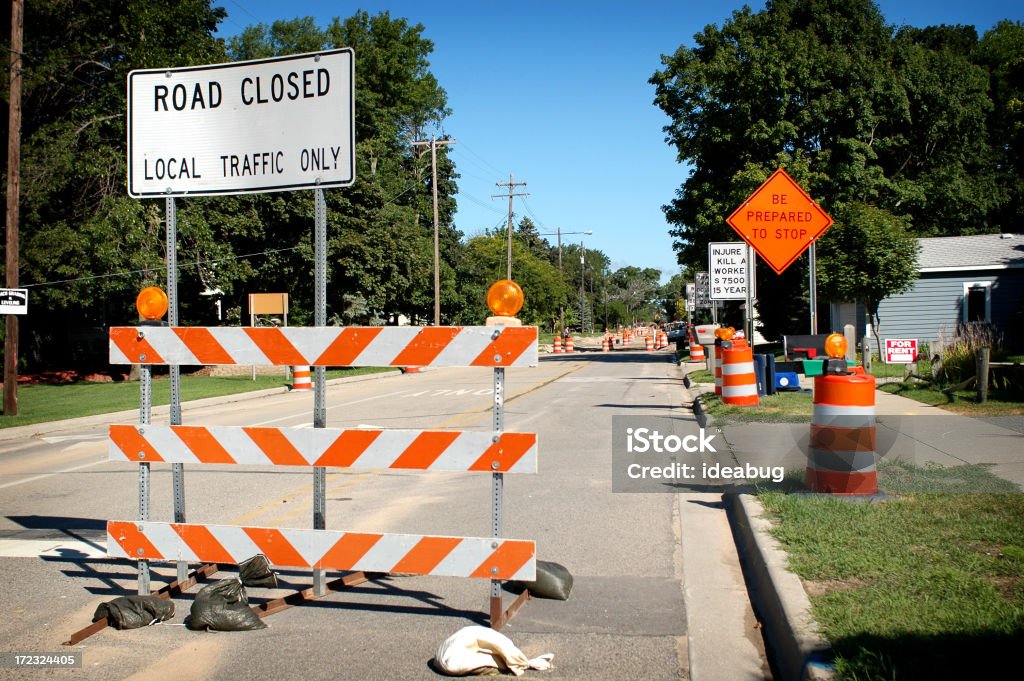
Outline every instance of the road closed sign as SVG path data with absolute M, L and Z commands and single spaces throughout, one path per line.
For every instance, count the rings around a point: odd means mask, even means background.
M 728 224 L 747 242 L 776 273 L 780 274 L 834 223 L 832 218 L 816 204 L 813 200 L 781 167 L 739 207 L 727 219 Z
M 128 194 L 134 197 L 170 197 L 192 195 L 220 195 L 348 186 L 354 182 L 354 53 L 350 48 L 262 60 L 182 68 L 135 70 L 128 75 Z
M 905 364 L 913 363 L 917 361 L 918 351 L 918 343 L 917 339 L 885 339 L 885 345 L 886 363 Z

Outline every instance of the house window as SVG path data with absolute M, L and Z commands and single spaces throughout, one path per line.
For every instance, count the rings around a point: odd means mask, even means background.
M 990 300 L 991 288 L 991 282 L 964 282 L 964 288 L 962 321 L 966 323 L 987 323 L 991 321 L 991 304 Z

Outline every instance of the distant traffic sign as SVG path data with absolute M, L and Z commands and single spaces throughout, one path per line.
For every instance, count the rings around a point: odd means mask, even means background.
M 747 199 L 726 221 L 771 266 L 776 273 L 780 274 L 834 223 L 832 218 L 819 207 L 813 200 L 781 167 Z
M 741 241 L 733 243 L 709 243 L 709 252 L 710 296 L 713 300 L 743 300 L 747 299 L 748 272 L 747 245 Z
M 0 314 L 14 314 L 23 315 L 27 314 L 27 309 L 28 289 L 18 289 L 4 288 L 0 290 Z
M 708 272 L 695 272 L 695 306 L 698 308 L 711 308 L 710 295 L 710 284 Z

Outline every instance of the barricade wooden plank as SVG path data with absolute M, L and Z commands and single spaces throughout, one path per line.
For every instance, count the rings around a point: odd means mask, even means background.
M 145 521 L 107 521 L 107 555 L 137 560 L 210 562 L 239 563 L 261 552 L 277 567 L 324 569 L 531 581 L 536 579 L 536 550 L 534 541 L 498 538 L 456 537 L 378 533 L 360 533 L 339 531 L 162 523 Z
M 375 429 L 306 429 L 261 427 L 116 424 L 109 426 L 109 460 L 161 463 L 269 465 L 333 467 L 503 473 L 537 473 L 537 434 L 513 432 Z
M 302 365 L 319 366 L 360 366 L 511 367 L 538 366 L 537 326 L 512 327 L 291 327 L 283 328 L 223 327 L 176 327 L 142 326 L 138 327 L 112 327 L 109 332 L 109 359 L 112 364 L 226 365 L 236 364 L 262 366 Z

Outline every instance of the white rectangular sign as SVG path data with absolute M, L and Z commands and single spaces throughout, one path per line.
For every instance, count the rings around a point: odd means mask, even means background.
M 918 351 L 918 343 L 917 339 L 885 339 L 885 343 L 886 363 L 909 364 L 917 361 Z
M 23 315 L 27 314 L 28 289 L 20 289 L 2 288 L 0 291 L 0 314 L 12 314 Z
M 694 283 L 686 283 L 686 309 L 690 312 L 694 312 L 696 308 L 696 287 Z
M 709 243 L 709 252 L 710 298 L 714 300 L 747 300 L 748 271 L 747 245 L 743 241 L 733 243 Z
M 251 193 L 345 186 L 353 184 L 355 172 L 354 109 L 354 54 L 350 48 L 253 61 L 170 69 L 135 70 L 128 74 L 128 195 L 138 198 Z
M 695 272 L 695 306 L 698 308 L 710 308 L 711 306 L 709 295 L 709 276 L 707 272 Z

